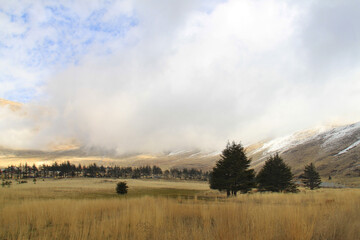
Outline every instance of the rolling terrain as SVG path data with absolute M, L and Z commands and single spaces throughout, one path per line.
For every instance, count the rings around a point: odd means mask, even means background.
M 343 177 L 345 176 L 354 177 L 360 176 L 360 122 L 342 126 L 332 126 L 320 127 L 308 130 L 297 132 L 287 136 L 257 143 L 246 146 L 248 156 L 252 158 L 252 165 L 257 171 L 261 167 L 268 157 L 278 152 L 292 168 L 295 175 L 299 175 L 305 164 L 313 162 L 322 176 L 324 177 L 329 175 Z M 60 146 L 52 146 L 50 150 L 18 149 L 13 149 L 6 147 L 0 147 L 0 166 L 5 167 L 9 165 L 16 165 L 20 163 L 39 164 L 68 161 L 77 164 L 89 164 L 93 163 L 107 165 L 130 166 L 157 165 L 164 169 L 175 168 L 200 168 L 204 170 L 211 170 L 215 163 L 219 158 L 221 149 L 215 151 L 189 150 L 182 150 L 153 153 L 131 153 L 118 155 L 115 150 L 81 146 L 73 143 L 70 140 L 69 144 L 64 144 Z M 21 107 L 21 103 L 16 103 L 6 100 L 0 99 L 0 108 L 8 107 L 13 111 L 18 111 Z
M 48 179 L 35 183 L 15 184 L 0 191 L 0 239 L 141 239 L 271 239 L 297 239 L 301 240 L 322 239 L 336 240 L 341 239 L 357 239 L 360 233 L 359 223 L 360 189 L 336 189 L 302 190 L 299 194 L 264 193 L 240 194 L 236 197 L 226 198 L 224 193 L 209 189 L 207 182 L 184 182 L 153 180 L 142 180 L 126 179 L 130 189 L 127 195 L 118 195 L 115 191 L 116 179 L 69 178 L 71 179 Z
M 291 135 L 259 144 L 257 148 L 253 148 L 248 153 L 253 159 L 253 168 L 258 169 L 271 154 L 278 152 L 292 168 L 295 175 L 300 174 L 306 164 L 313 162 L 317 168 L 321 175 L 342 176 L 360 176 L 360 123 L 353 124 L 337 127 L 319 128 L 305 131 L 297 132 Z

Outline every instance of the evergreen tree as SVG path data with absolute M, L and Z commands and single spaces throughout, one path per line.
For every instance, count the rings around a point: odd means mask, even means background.
M 258 174 L 256 178 L 260 192 L 261 191 L 284 192 L 296 192 L 297 190 L 296 186 L 293 182 L 293 175 L 290 168 L 283 160 L 278 154 L 270 157 L 265 163 L 265 164 Z
M 319 173 L 317 172 L 313 163 L 309 163 L 311 164 L 305 166 L 304 172 L 302 176 L 302 180 L 305 185 L 312 190 L 316 188 L 320 188 L 321 180 Z
M 128 187 L 126 182 L 118 182 L 116 188 L 116 192 L 119 194 L 126 194 L 128 190 Z
M 221 191 L 226 190 L 228 198 L 231 194 L 236 196 L 238 191 L 245 193 L 251 190 L 251 188 L 255 186 L 255 180 L 254 182 L 255 175 L 253 169 L 248 169 L 250 165 L 251 159 L 248 159 L 241 144 L 237 144 L 234 142 L 227 144 L 226 148 L 222 151 L 221 158 L 217 163 L 210 175 L 209 184 L 210 182 L 210 188 L 215 189 Z

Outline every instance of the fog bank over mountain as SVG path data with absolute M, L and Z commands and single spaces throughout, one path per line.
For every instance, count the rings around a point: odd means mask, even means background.
M 24 47 L 34 48 L 31 43 L 46 42 L 46 46 L 35 48 L 49 50 L 29 56 L 31 63 L 22 69 L 35 73 L 41 70 L 43 78 L 32 76 L 26 86 L 34 85 L 37 95 L 20 110 L 16 111 L 6 108 L 1 109 L 0 129 L 4 134 L 0 140 L 0 145 L 24 149 L 47 149 L 57 145 L 77 145 L 89 148 L 96 147 L 116 152 L 117 154 L 201 149 L 209 152 L 221 150 L 228 140 L 240 141 L 246 144 L 282 136 L 318 125 L 357 122 L 360 118 L 360 80 L 359 43 L 360 29 L 353 24 L 359 22 L 360 3 L 356 1 L 333 1 L 329 2 L 305 1 L 294 3 L 290 1 L 192 1 L 129 1 L 120 3 L 75 4 L 65 3 L 50 7 L 37 4 L 29 6 L 29 18 L 21 23 L 29 27 L 24 37 L 29 45 L 22 46 L 18 55 L 14 52 L 6 52 L 15 67 L 18 60 L 10 56 L 24 56 L 28 51 Z M 3 96 L 16 89 L 22 94 L 20 80 L 7 85 L 0 92 Z M 9 76 L 12 68 L 1 65 Z M 47 34 L 49 39 L 36 38 Z M 34 17 L 34 9 L 38 10 L 38 17 Z M 52 26 L 60 27 L 62 31 L 58 32 Z M 43 64 L 47 56 L 52 60 Z

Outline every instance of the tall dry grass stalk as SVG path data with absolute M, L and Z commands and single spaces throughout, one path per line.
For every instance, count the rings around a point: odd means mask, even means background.
M 37 197 L 38 192 L 34 191 L 33 195 L 23 195 L 20 190 L 11 189 L 0 189 L 0 239 L 171 239 L 287 239 L 328 239 L 359 239 L 360 233 L 360 191 L 351 189 L 333 190 L 321 190 L 313 192 L 304 192 L 297 194 L 255 194 L 241 195 L 236 198 L 210 201 L 175 199 L 155 197 L 92 199 L 42 199 Z

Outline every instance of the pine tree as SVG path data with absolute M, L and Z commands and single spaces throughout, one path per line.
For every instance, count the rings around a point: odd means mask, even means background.
M 277 153 L 276 155 L 270 157 L 265 163 L 263 167 L 259 172 L 256 178 L 260 192 L 261 191 L 284 192 L 294 192 L 298 191 L 296 186 L 293 182 L 293 175 L 290 168 Z
M 250 165 L 251 159 L 248 159 L 241 144 L 237 144 L 234 142 L 227 144 L 226 148 L 222 151 L 221 158 L 217 163 L 210 175 L 209 184 L 210 182 L 210 188 L 219 190 L 220 191 L 226 191 L 229 198 L 230 194 L 237 196 L 236 195 L 238 191 L 245 193 L 251 190 L 251 188 L 255 186 L 255 180 L 254 182 L 255 175 L 253 169 L 248 169 Z
M 118 182 L 116 188 L 116 192 L 119 194 L 126 194 L 128 190 L 128 187 L 126 182 Z
M 311 164 L 305 166 L 304 172 L 302 176 L 303 180 L 302 180 L 305 185 L 312 190 L 316 188 L 320 188 L 321 180 L 319 173 L 317 172 L 313 163 L 309 163 Z

